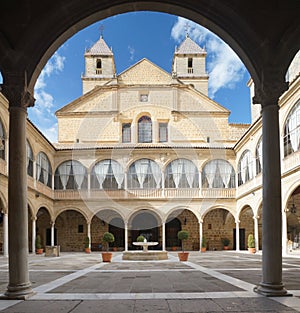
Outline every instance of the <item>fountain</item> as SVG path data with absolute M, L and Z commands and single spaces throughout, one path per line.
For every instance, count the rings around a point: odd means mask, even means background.
M 133 245 L 139 246 L 143 246 L 143 250 L 137 251 L 125 251 L 124 250 L 122 259 L 125 260 L 139 261 L 158 260 L 167 260 L 168 256 L 167 251 L 159 251 L 155 250 L 149 251 L 147 247 L 152 246 L 158 245 L 158 242 L 151 242 L 145 241 L 143 242 L 133 242 Z

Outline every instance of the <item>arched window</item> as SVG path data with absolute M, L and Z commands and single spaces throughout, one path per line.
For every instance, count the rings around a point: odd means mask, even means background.
M 198 188 L 199 184 L 199 173 L 197 168 L 193 162 L 189 160 L 185 159 L 177 159 L 169 163 L 166 169 L 165 178 L 165 188 Z
M 249 150 L 245 150 L 247 151 L 244 151 L 239 161 L 238 166 L 238 185 L 241 185 L 248 181 L 252 179 L 254 175 L 253 168 L 253 158 L 250 151 Z
M 0 158 L 4 160 L 5 160 L 5 136 L 6 138 L 5 134 L 3 124 L 1 120 L 0 121 Z
M 52 171 L 51 166 L 49 160 L 47 156 L 44 152 L 39 152 L 38 156 L 37 154 L 36 167 L 36 177 L 38 181 L 48 186 L 48 187 L 52 187 Z
M 161 188 L 162 174 L 160 168 L 157 163 L 151 160 L 147 159 L 141 159 L 134 162 L 129 168 L 127 177 L 128 181 L 127 185 L 129 189 L 140 189 L 138 188 L 150 189 Z
M 146 116 L 142 116 L 138 121 L 138 142 L 141 143 L 148 143 L 152 142 L 152 122 L 150 117 Z
M 123 168 L 118 162 L 114 160 L 107 159 L 99 162 L 93 167 L 91 174 L 91 188 L 96 189 L 120 189 L 124 188 L 124 178 L 125 176 Z
M 102 60 L 101 59 L 97 59 L 96 66 L 96 74 L 102 74 Z
M 74 160 L 69 160 L 71 161 L 66 161 L 59 165 L 55 172 L 55 189 L 64 189 L 62 190 L 69 189 L 75 190 L 80 189 L 86 189 L 87 187 L 87 172 L 85 167 L 79 162 Z
M 203 167 L 202 178 L 202 184 L 204 188 L 235 188 L 235 173 L 234 169 L 228 161 L 220 159 L 215 159 L 217 160 L 212 160 L 206 164 L 204 168 Z
M 284 156 L 286 156 L 295 152 L 299 150 L 300 148 L 300 100 L 298 100 L 298 101 L 289 114 L 289 115 L 286 121 L 284 129 Z
M 257 174 L 261 173 L 262 169 L 262 137 L 261 137 L 258 142 L 256 149 L 256 174 Z
M 33 177 L 33 154 L 32 149 L 30 144 L 27 139 L 26 143 L 27 157 L 27 174 L 32 177 Z

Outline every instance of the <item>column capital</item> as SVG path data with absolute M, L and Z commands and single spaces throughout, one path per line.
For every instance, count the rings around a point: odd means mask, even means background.
M 6 98 L 9 102 L 9 107 L 20 107 L 26 109 L 26 108 L 34 106 L 35 99 L 33 96 L 33 90 L 30 90 L 27 85 L 27 77 L 26 72 L 9 72 L 4 78 L 4 83 L 0 85 L 1 91 Z
M 253 98 L 253 104 L 260 104 L 264 107 L 270 105 L 276 105 L 280 96 L 288 89 L 288 82 L 285 81 L 285 77 L 282 77 L 281 73 L 276 70 L 276 66 L 272 67 L 271 66 L 261 75 L 263 76 L 260 83 L 255 83 L 255 94 Z
M 239 218 L 238 220 L 237 218 L 235 221 L 236 224 L 239 224 L 240 222 Z

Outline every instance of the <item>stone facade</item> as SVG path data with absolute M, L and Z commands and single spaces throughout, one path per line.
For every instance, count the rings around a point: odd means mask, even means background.
M 58 142 L 51 144 L 28 119 L 27 124 L 27 139 L 32 151 L 32 173 L 28 175 L 28 215 L 30 251 L 34 250 L 33 240 L 37 233 L 41 235 L 43 245 L 53 244 L 50 239 L 54 236 L 54 244 L 61 245 L 61 251 L 83 251 L 85 237 L 89 234 L 93 250 L 103 249 L 102 235 L 106 231 L 114 232 L 116 239 L 115 245 L 120 251 L 125 248 L 125 224 L 127 228 L 128 248 L 133 249 L 132 243 L 140 232 L 151 233 L 159 243 L 158 248 L 162 249 L 164 243 L 169 250 L 176 242 L 176 232 L 180 229 L 187 230 L 190 236 L 185 245 L 186 250 L 199 250 L 201 236 L 206 236 L 208 250 L 219 250 L 223 248 L 221 238 L 230 238 L 230 249 L 237 248 L 235 233 L 238 227 L 240 234 L 239 248 L 246 249 L 248 234 L 255 233 L 258 248 L 261 248 L 262 202 L 262 175 L 258 163 L 257 149 L 261 136 L 261 119 L 256 113 L 251 125 L 228 123 L 229 111 L 208 97 L 206 91 L 195 86 L 201 78 L 205 82 L 205 54 L 192 54 L 195 72 L 184 80 L 177 78 L 187 70 L 188 59 L 177 59 L 175 54 L 176 73 L 167 73 L 145 58 L 119 75 L 115 73 L 113 54 L 107 55 L 86 55 L 86 72 L 83 78 L 84 94 L 58 111 L 56 115 L 58 120 Z M 285 226 L 283 235 L 284 249 L 288 238 L 296 242 L 297 218 L 300 212 L 291 213 L 292 204 L 300 206 L 299 179 L 299 150 L 282 158 L 282 182 L 283 187 L 282 206 Z M 0 246 L 4 244 L 4 221 L 8 213 L 7 196 L 8 175 L 7 171 L 8 149 L 8 102 L 0 93 L 0 109 L 1 121 L 4 131 L 4 157 L 0 159 L 1 214 L 0 233 Z M 162 173 L 158 186 L 139 188 L 130 187 L 131 170 L 137 160 L 152 160 Z M 121 166 L 125 174 L 120 188 L 107 188 L 93 187 L 93 180 L 97 182 L 102 173 L 95 174 L 95 165 L 106 160 L 114 160 Z M 74 188 L 63 189 L 57 185 L 60 165 L 71 160 L 80 162 L 86 172 L 82 189 L 78 189 L 74 178 Z M 300 77 L 293 80 L 288 91 L 280 99 L 280 121 L 283 147 L 283 136 L 287 117 L 299 100 L 300 90 Z M 232 186 L 220 181 L 211 181 L 206 165 L 215 160 L 226 161 L 234 170 Z M 190 172 L 186 174 L 185 183 L 176 187 L 176 174 L 173 175 L 173 185 L 168 185 L 168 171 L 175 170 L 171 163 L 177 160 L 190 160 L 196 169 L 192 184 Z M 139 120 L 145 116 L 151 119 L 152 134 L 151 142 L 139 142 Z M 241 160 L 246 150 L 251 152 L 254 174 L 246 181 L 240 172 Z M 46 186 L 41 174 L 38 179 L 38 155 L 41 151 L 48 157 L 50 182 Z M 146 214 L 154 223 L 149 230 L 145 227 L 133 229 L 138 214 Z M 130 142 L 122 142 L 123 126 L 130 123 Z M 167 139 L 162 142 L 159 125 L 167 125 Z M 95 74 L 99 58 L 101 63 L 102 74 Z M 172 219 L 177 219 L 173 224 L 168 224 Z M 163 225 L 168 230 L 162 233 Z M 217 167 L 211 167 L 217 172 Z

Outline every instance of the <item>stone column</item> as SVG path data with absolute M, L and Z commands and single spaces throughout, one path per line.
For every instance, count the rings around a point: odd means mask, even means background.
M 166 249 L 166 241 L 165 226 L 165 222 L 162 222 L 162 250 L 165 251 Z
M 4 213 L 3 218 L 3 255 L 6 257 L 8 257 L 8 214 L 6 213 Z
M 262 255 L 262 281 L 254 290 L 259 293 L 266 296 L 281 296 L 288 295 L 282 281 L 282 222 L 281 199 L 281 178 L 280 155 L 279 114 L 279 110 L 278 101 L 279 97 L 287 88 L 284 77 L 272 72 L 273 69 L 263 73 L 264 75 L 262 85 L 256 87 L 254 102 L 262 104 L 262 133 L 263 155 L 262 169 L 263 171 L 263 188 L 262 211 L 263 220 L 262 231 L 262 244 L 263 248 Z
M 124 223 L 125 229 L 125 235 L 124 233 L 125 239 L 125 251 L 128 251 L 128 222 L 126 222 Z
M 199 250 L 201 251 L 202 246 L 203 232 L 203 223 L 202 219 L 199 223 L 199 241 L 200 239 L 199 244 Z
M 288 246 L 287 241 L 288 243 L 287 232 L 287 213 L 285 209 L 284 212 L 282 214 L 282 253 L 283 255 L 287 255 L 289 251 L 288 250 Z
M 240 251 L 240 238 L 239 234 L 240 236 L 239 225 L 240 221 L 238 220 L 235 221 L 236 225 L 236 251 Z
M 91 250 L 91 224 L 89 221 L 87 224 L 87 235 L 90 240 L 89 241 L 89 247 Z
M 36 249 L 35 245 L 36 237 L 36 219 L 34 216 L 32 219 L 32 253 L 35 253 Z
M 256 252 L 260 251 L 259 250 L 259 237 L 258 222 L 259 217 L 257 216 L 255 216 L 253 217 L 254 221 L 254 230 L 255 246 Z
M 27 107 L 34 105 L 34 99 L 26 88 L 26 75 L 18 73 L 6 73 L 2 90 L 9 102 L 9 126 L 9 163 L 8 190 L 8 203 L 9 251 L 9 282 L 5 294 L 8 298 L 15 299 L 23 299 L 33 294 L 29 279 L 28 262 L 28 219 L 27 196 L 27 164 L 26 141 L 26 129 Z
M 51 246 L 54 246 L 55 244 L 55 223 L 53 220 L 51 223 Z

